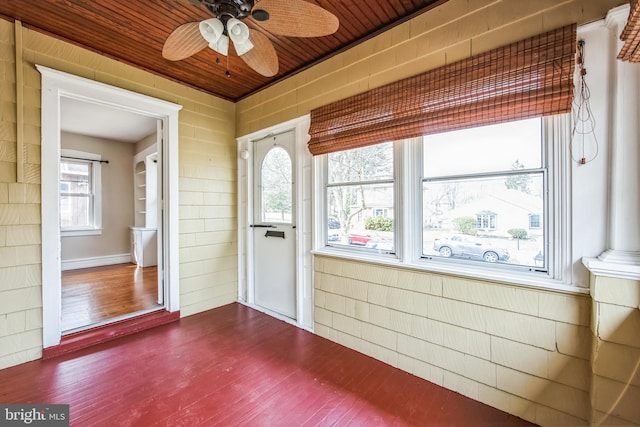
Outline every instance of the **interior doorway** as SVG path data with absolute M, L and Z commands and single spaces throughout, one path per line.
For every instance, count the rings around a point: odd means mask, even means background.
M 156 210 L 157 219 L 157 250 L 152 250 L 160 262 L 157 266 L 157 278 L 155 304 L 160 304 L 163 309 L 170 312 L 179 312 L 178 251 L 178 143 L 178 112 L 181 106 L 37 65 L 38 70 L 42 76 L 42 239 L 43 348 L 59 345 L 63 333 L 62 316 L 62 263 L 67 260 L 73 267 L 88 268 L 97 267 L 90 263 L 115 264 L 129 264 L 140 254 L 134 250 L 133 238 L 134 228 L 146 228 L 146 224 L 142 227 L 134 220 L 129 221 L 128 230 L 118 229 L 127 241 L 127 247 L 117 253 L 63 259 L 62 237 L 73 237 L 74 230 L 68 230 L 71 234 L 63 236 L 61 228 L 61 207 L 62 183 L 60 165 L 63 149 L 63 130 L 61 126 L 63 113 L 63 103 L 71 101 L 103 110 L 99 124 L 116 129 L 123 129 L 117 114 L 131 115 L 151 122 L 156 129 L 151 132 L 153 141 L 161 141 L 150 160 L 155 161 L 162 172 L 154 181 L 157 186 Z M 86 225 L 84 232 L 99 234 L 106 218 L 103 214 L 101 225 L 99 221 Z M 135 183 L 135 165 L 131 157 L 128 162 L 126 175 Z M 131 184 L 131 219 L 137 215 L 133 189 Z M 109 202 L 107 209 L 94 210 L 93 215 L 120 207 Z M 84 108 L 74 114 L 74 119 L 79 119 L 86 112 Z M 77 146 L 69 149 L 83 152 Z M 109 115 L 105 116 L 104 109 L 109 109 Z M 103 262 L 111 257 L 110 262 Z
M 63 335 L 140 314 L 163 309 L 164 293 L 161 275 L 163 260 L 160 205 L 158 195 L 162 187 L 163 173 L 161 158 L 162 148 L 162 128 L 160 119 L 85 100 L 64 96 L 60 100 L 60 158 L 59 162 L 61 259 L 62 301 L 61 325 Z

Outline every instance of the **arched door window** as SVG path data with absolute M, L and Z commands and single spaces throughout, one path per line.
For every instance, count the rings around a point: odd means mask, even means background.
M 276 146 L 269 151 L 265 156 L 262 164 L 261 173 L 261 184 L 260 188 L 261 200 L 262 222 L 292 223 L 292 217 L 293 198 L 292 189 L 292 163 L 290 155 L 284 148 Z

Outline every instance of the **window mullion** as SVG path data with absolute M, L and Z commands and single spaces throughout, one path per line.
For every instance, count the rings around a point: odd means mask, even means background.
M 422 181 L 425 182 L 451 181 L 460 180 L 462 179 L 467 180 L 477 178 L 484 178 L 497 177 L 521 175 L 533 175 L 541 173 L 547 170 L 544 168 L 537 168 L 533 169 L 529 169 L 515 170 L 468 174 L 466 175 L 457 175 L 433 177 L 423 178 Z
M 361 186 L 373 185 L 382 184 L 393 184 L 395 179 L 391 178 L 391 179 L 372 180 L 366 181 L 348 182 L 344 182 L 327 184 L 327 188 L 338 187 Z

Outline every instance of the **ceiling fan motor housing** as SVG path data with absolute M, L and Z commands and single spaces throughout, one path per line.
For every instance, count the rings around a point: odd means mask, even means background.
M 211 12 L 219 18 L 224 16 L 231 17 L 238 19 L 243 19 L 250 15 L 254 4 L 254 0 L 200 0 Z

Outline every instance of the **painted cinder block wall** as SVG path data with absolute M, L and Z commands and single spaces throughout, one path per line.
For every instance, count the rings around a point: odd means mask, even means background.
M 590 418 L 589 398 L 591 339 L 590 326 L 591 300 L 588 295 L 573 295 L 515 287 L 511 285 L 342 260 L 328 257 L 315 256 L 315 333 L 384 361 L 394 366 L 469 397 L 541 425 L 584 425 Z
M 233 302 L 237 297 L 237 232 L 236 207 L 235 104 L 195 90 L 26 28 L 22 29 L 24 87 L 24 111 L 25 183 L 16 183 L 16 78 L 15 31 L 13 22 L 0 19 L 0 369 L 42 357 L 42 300 L 40 184 L 40 75 L 34 65 L 38 64 L 182 105 L 179 115 L 179 203 L 180 283 L 181 315 L 185 316 Z
M 591 326 L 593 336 L 591 364 L 593 373 L 591 388 L 592 423 L 596 425 L 640 425 L 640 281 L 592 274 L 591 281 L 592 308 L 593 312 Z

